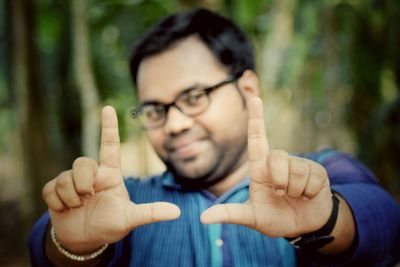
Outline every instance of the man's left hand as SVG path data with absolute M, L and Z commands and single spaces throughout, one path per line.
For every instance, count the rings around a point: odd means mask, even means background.
M 284 150 L 270 150 L 265 129 L 263 111 L 263 104 L 260 98 L 254 97 L 248 103 L 249 112 L 248 133 L 248 150 L 250 169 L 250 182 L 249 197 L 246 203 L 223 204 L 215 205 L 203 212 L 200 219 L 204 223 L 230 223 L 243 225 L 254 229 L 270 237 L 293 237 L 318 230 L 326 223 L 332 210 L 333 203 L 329 180 L 325 168 L 316 162 L 302 158 L 288 155 Z

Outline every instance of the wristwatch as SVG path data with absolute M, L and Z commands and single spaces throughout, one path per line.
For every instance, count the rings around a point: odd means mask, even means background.
M 338 215 L 339 208 L 339 204 L 340 200 L 337 196 L 337 192 L 331 189 L 332 193 L 333 208 L 329 218 L 326 224 L 316 231 L 292 238 L 286 238 L 294 247 L 303 250 L 309 250 L 314 251 L 319 249 L 330 243 L 334 240 L 334 237 L 330 235 L 336 223 Z

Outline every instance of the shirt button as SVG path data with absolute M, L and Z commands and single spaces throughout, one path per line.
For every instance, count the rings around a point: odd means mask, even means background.
M 222 239 L 216 239 L 215 241 L 215 245 L 218 247 L 222 247 L 224 242 L 223 241 Z

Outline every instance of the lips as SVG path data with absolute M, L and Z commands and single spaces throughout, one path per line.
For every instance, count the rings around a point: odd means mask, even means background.
M 195 142 L 187 143 L 189 144 L 180 145 L 176 147 L 172 150 L 172 154 L 177 156 L 180 157 L 187 157 L 194 156 L 192 155 L 196 152 L 197 144 L 198 143 L 196 140 Z
M 182 139 L 180 138 L 178 139 L 173 139 L 166 143 L 166 148 L 172 158 L 187 158 L 195 156 L 198 153 L 205 141 L 205 139 L 203 138 L 189 138 L 191 139 L 186 138 Z

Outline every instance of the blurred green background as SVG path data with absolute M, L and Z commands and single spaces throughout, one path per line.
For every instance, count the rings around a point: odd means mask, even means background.
M 330 147 L 353 154 L 373 170 L 386 190 L 400 201 L 400 138 L 400 0 L 255 0 L 251 1 L 233 0 L 96 0 L 57 1 L 53 0 L 5 0 L 0 3 L 0 266 L 28 266 L 26 240 L 33 223 L 45 209 L 41 196 L 41 190 L 44 184 L 63 170 L 69 169 L 74 159 L 81 155 L 98 157 L 99 113 L 103 105 L 110 104 L 117 109 L 120 122 L 124 175 L 146 175 L 162 169 L 143 134 L 127 115 L 136 102 L 129 76 L 128 59 L 132 45 L 150 25 L 171 12 L 201 6 L 216 10 L 236 21 L 249 35 L 255 47 L 259 74 L 262 84 L 268 135 L 273 147 L 295 152 L 304 152 Z

